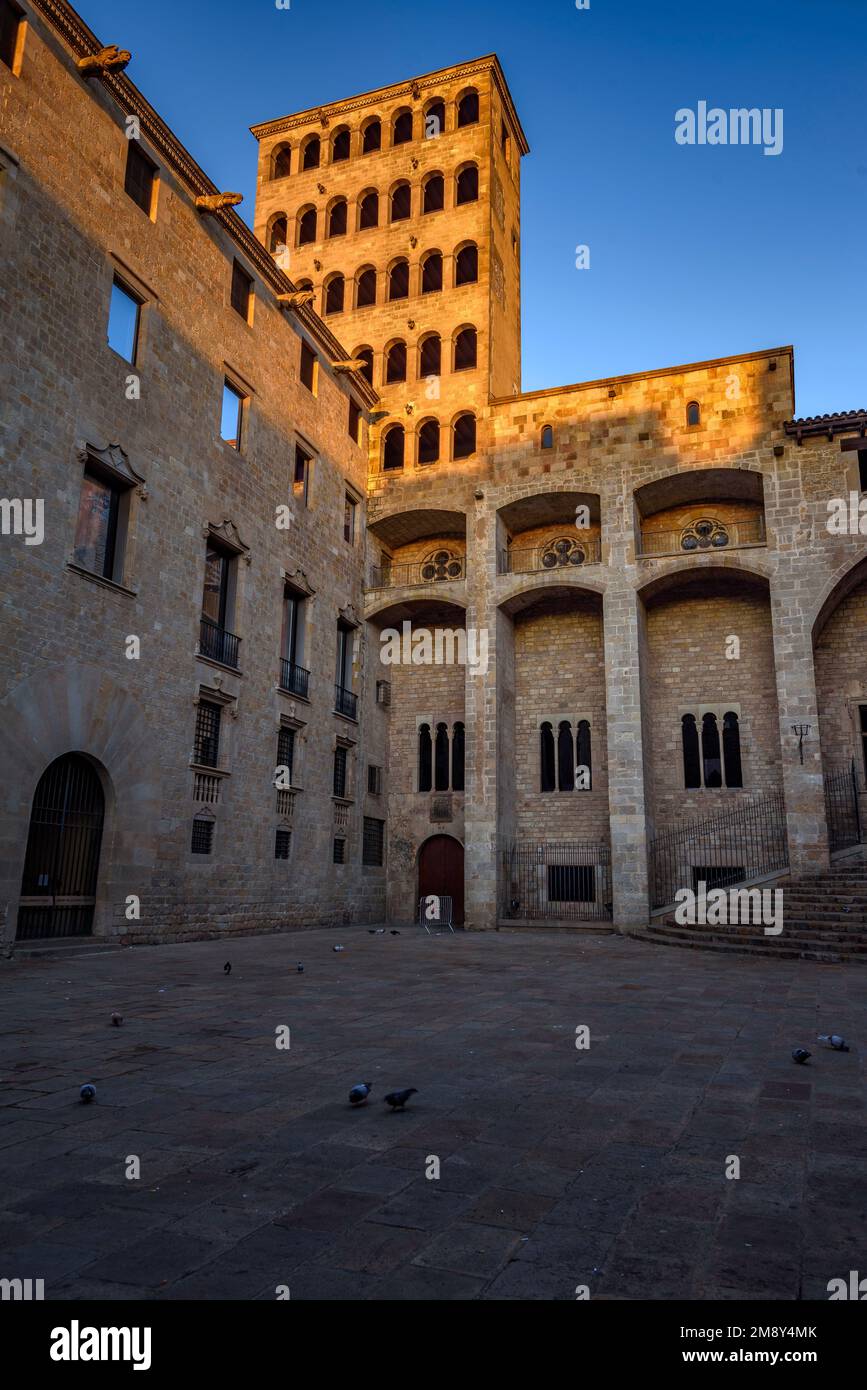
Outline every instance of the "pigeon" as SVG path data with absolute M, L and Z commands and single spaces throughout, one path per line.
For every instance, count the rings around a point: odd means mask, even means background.
M 847 1052 L 850 1050 L 848 1045 L 842 1036 L 834 1034 L 829 1035 L 818 1035 L 818 1041 L 830 1044 L 832 1049 Z
M 88 1083 L 83 1085 L 80 1089 L 80 1099 L 82 1103 L 89 1103 L 96 1099 L 96 1091 L 94 1086 Z
M 396 936 L 401 934 L 400 931 L 392 929 L 390 933 L 392 936 Z
M 118 1027 L 122 1025 L 123 1021 L 123 1016 L 116 1012 L 113 1012 L 111 1016 L 111 1022 L 113 1026 Z
M 226 962 L 224 966 L 224 973 L 228 976 L 231 972 L 232 967 L 230 962 Z
M 804 1065 L 812 1054 L 804 1048 L 798 1047 L 792 1053 L 792 1057 L 795 1062 Z
M 297 973 L 304 973 L 304 965 L 299 962 L 296 967 Z
M 417 1092 L 417 1088 L 409 1088 L 404 1090 L 391 1092 L 384 1097 L 385 1102 L 391 1107 L 392 1111 L 403 1110 L 410 1097 Z
M 341 945 L 336 945 L 332 948 L 334 952 L 342 952 L 345 948 Z
M 365 1103 L 372 1088 L 372 1083 L 365 1082 L 357 1085 L 352 1088 L 349 1094 L 349 1100 L 351 1105 L 356 1106 Z

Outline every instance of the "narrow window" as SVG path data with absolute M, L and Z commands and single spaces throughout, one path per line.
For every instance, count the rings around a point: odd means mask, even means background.
M 382 794 L 383 778 L 383 770 L 381 766 L 370 764 L 368 766 L 368 782 L 367 784 L 368 794 L 378 796 Z
M 290 727 L 281 727 L 278 733 L 277 760 L 277 767 L 286 769 L 289 783 L 292 784 L 293 778 L 296 730 Z
M 239 656 L 239 638 L 228 630 L 232 619 L 235 556 L 213 541 L 209 541 L 206 550 L 199 643 L 199 654 L 237 669 Z
M 586 781 L 582 778 L 581 786 L 583 790 L 592 790 L 591 730 L 589 721 L 583 720 L 578 723 L 576 746 L 577 764 L 578 768 L 587 768 Z
M 355 719 L 357 707 L 357 698 L 353 692 L 353 653 L 354 629 L 339 621 L 337 629 L 337 646 L 335 676 L 335 711 L 347 717 Z
M 23 17 L 23 11 L 9 0 L 3 0 L 0 4 L 0 60 L 12 71 L 15 60 L 18 38 Z
M 382 867 L 384 861 L 384 820 L 366 817 L 363 821 L 363 841 L 362 864 L 368 866 Z
M 196 719 L 193 760 L 196 765 L 218 768 L 219 745 L 221 725 L 221 706 L 213 702 L 200 699 L 196 709 Z
M 333 795 L 340 798 L 346 798 L 348 749 L 339 744 L 334 751 L 333 782 Z
M 407 351 L 405 343 L 398 342 L 388 350 L 386 365 L 386 384 L 405 382 L 407 375 Z
M 501 120 L 501 150 L 507 164 L 511 164 L 511 138 L 505 120 Z
M 308 208 L 301 215 L 298 222 L 298 246 L 315 243 L 317 236 L 317 213 L 315 208 Z
M 395 119 L 393 130 L 393 145 L 398 145 L 410 142 L 413 138 L 413 116 L 411 111 L 404 111 Z
M 433 174 L 425 181 L 423 200 L 423 213 L 430 213 L 444 209 L 444 177 L 439 174 Z
M 328 315 L 342 312 L 344 308 L 345 290 L 345 281 L 343 275 L 336 275 L 327 283 L 325 299 L 325 314 Z
M 465 783 L 465 730 L 463 722 L 456 722 L 453 728 L 452 737 L 452 791 L 464 791 Z
M 346 235 L 347 229 L 347 203 L 345 199 L 340 199 L 332 205 L 329 215 L 328 230 L 328 237 L 333 238 Z
M 236 259 L 233 263 L 231 287 L 231 306 L 245 321 L 249 322 L 253 280 Z
M 395 188 L 391 197 L 391 223 L 409 219 L 411 215 L 411 186 L 407 183 L 402 183 Z
M 350 494 L 345 494 L 343 535 L 346 542 L 351 545 L 355 543 L 357 502 Z
M 425 259 L 423 263 L 421 289 L 422 294 L 441 291 L 443 287 L 443 259 L 441 254 L 437 252 L 432 252 Z
M 286 216 L 282 215 L 275 218 L 271 226 L 268 241 L 268 248 L 272 255 L 278 255 L 284 253 L 288 239 L 288 224 Z
M 540 730 L 540 792 L 545 793 L 554 792 L 556 788 L 555 763 L 555 748 L 552 725 L 547 721 L 542 723 Z
M 276 860 L 288 860 L 290 856 L 291 836 L 291 831 L 287 829 L 282 829 L 278 828 L 275 833 L 275 847 L 274 856 Z
M 682 717 L 682 747 L 684 778 L 684 788 L 689 789 L 701 788 L 701 769 L 698 733 L 694 714 L 687 714 Z
M 439 791 L 445 791 L 449 789 L 450 776 L 449 739 L 448 727 L 444 722 L 436 725 L 436 731 L 434 751 L 434 790 Z
M 228 380 L 224 379 L 222 400 L 220 437 L 234 448 L 240 451 L 243 419 L 244 397 Z
M 108 342 L 110 347 L 130 364 L 135 364 L 137 349 L 140 319 L 141 300 L 136 296 L 115 276 L 113 282 L 110 303 L 108 325 Z
M 474 243 L 464 247 L 458 252 L 455 264 L 455 286 L 471 283 L 476 283 L 478 279 L 478 248 Z
M 287 588 L 284 593 L 281 647 L 280 688 L 306 699 L 308 695 L 309 672 L 302 666 L 305 622 L 304 615 L 304 597 Z M 294 730 L 288 729 L 280 732 L 290 734 L 294 749 Z M 291 769 L 291 760 L 277 760 L 288 761 Z
M 214 825 L 212 820 L 196 817 L 192 822 L 191 853 L 196 854 L 210 855 L 212 852 Z
M 129 140 L 128 145 L 125 179 L 125 192 L 147 215 L 151 216 L 156 175 L 156 166 L 141 148 L 137 140 Z
M 700 425 L 700 406 L 698 402 L 693 401 L 688 404 L 687 409 L 687 427 L 694 427 Z
M 405 432 L 403 426 L 394 425 L 385 434 L 383 457 L 383 469 L 388 470 L 402 469 L 404 465 Z
M 376 269 L 370 268 L 361 272 L 358 278 L 356 304 L 360 308 L 375 305 L 376 301 Z
M 291 172 L 291 146 L 285 143 L 278 146 L 273 155 L 273 169 L 272 178 L 279 179 L 289 176 Z
M 867 492 L 867 449 L 857 450 L 859 473 L 859 487 L 861 492 Z
M 571 726 L 568 721 L 561 721 L 558 728 L 557 749 L 558 784 L 560 792 L 573 791 L 575 786 L 575 767 L 573 738 Z
M 393 301 L 408 298 L 409 294 L 409 263 L 405 260 L 401 260 L 394 265 L 389 274 L 389 300 Z
M 458 105 L 457 124 L 459 128 L 479 123 L 479 99 L 478 92 L 471 90 L 462 97 Z
M 302 169 L 305 171 L 318 168 L 320 164 L 321 152 L 321 143 L 318 136 L 312 136 L 306 143 L 303 150 Z
M 350 397 L 348 404 L 348 434 L 355 444 L 361 444 L 361 419 L 362 415 L 361 408 L 354 398 Z
M 456 198 L 456 205 L 462 205 L 477 201 L 479 194 L 479 177 L 477 165 L 470 165 L 461 171 L 457 177 Z
M 74 561 L 78 566 L 104 578 L 114 579 L 118 546 L 118 523 L 124 489 L 114 482 L 86 467 L 80 497 L 74 548 Z
M 446 114 L 444 101 L 438 99 L 428 107 L 425 116 L 425 138 L 430 139 L 439 137 L 445 129 Z
M 360 373 L 372 386 L 373 382 L 373 350 L 368 347 L 364 347 L 357 350 L 354 355 L 365 363 Z
M 477 366 L 477 333 L 475 328 L 471 327 L 462 330 L 457 336 L 455 340 L 454 370 L 459 371 L 473 369 Z
M 344 129 L 334 135 L 332 146 L 332 163 L 343 162 L 350 158 L 350 130 Z
M 554 439 L 553 428 L 551 425 L 545 425 L 542 430 L 541 437 L 541 448 L 544 450 L 549 450 L 553 448 Z
M 725 783 L 728 788 L 741 788 L 743 783 L 740 742 L 739 721 L 737 714 L 731 711 L 724 713 L 723 724 L 723 753 L 725 772 Z
M 341 864 L 345 863 L 345 838 L 335 838 L 333 841 L 333 863 L 337 864 Z
M 441 360 L 442 354 L 440 337 L 436 334 L 432 334 L 423 341 L 420 356 L 420 374 L 421 378 L 438 377 L 441 373 Z
M 364 130 L 362 140 L 362 153 L 365 154 L 381 150 L 381 123 L 377 120 L 369 123 Z
M 300 369 L 300 379 L 303 385 L 314 394 L 316 389 L 317 362 L 315 353 L 306 341 L 302 341 L 301 346 Z
M 370 192 L 363 197 L 360 204 L 359 217 L 359 226 L 360 230 L 377 227 L 379 216 L 379 198 L 377 192 Z
M 310 475 L 312 460 L 312 455 L 300 445 L 296 444 L 295 451 L 293 481 L 293 495 L 298 498 L 306 505 L 308 504 Z
M 722 768 L 719 731 L 715 714 L 709 712 L 703 716 L 701 737 L 702 747 L 703 781 L 705 788 L 720 788 L 722 784 Z
M 418 464 L 429 464 L 437 462 L 440 456 L 440 426 L 437 420 L 427 420 L 420 426 L 418 434 Z
M 474 415 L 468 413 L 460 416 L 454 426 L 454 442 L 453 457 L 457 459 L 468 458 L 476 452 L 476 420 Z
M 428 792 L 432 790 L 432 743 L 430 726 L 425 723 L 419 726 L 418 737 L 418 792 Z

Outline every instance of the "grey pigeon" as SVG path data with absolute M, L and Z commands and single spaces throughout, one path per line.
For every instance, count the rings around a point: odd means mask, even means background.
M 231 972 L 232 967 L 230 962 L 226 962 L 224 966 L 224 973 L 228 976 Z
M 409 1088 L 399 1091 L 395 1091 L 390 1093 L 384 1097 L 385 1102 L 392 1108 L 392 1111 L 403 1110 L 410 1097 L 417 1092 L 417 1088 Z
M 114 1026 L 117 1027 L 121 1026 L 123 1022 L 123 1016 L 116 1012 L 113 1012 L 111 1016 L 111 1021 Z
M 296 968 L 298 973 L 304 973 L 304 967 L 302 963 L 298 963 Z
M 402 934 L 400 932 L 400 931 L 392 929 L 390 934 L 394 936 Z
M 832 1049 L 847 1052 L 850 1050 L 848 1045 L 843 1037 L 835 1034 L 829 1035 L 818 1035 L 818 1041 L 828 1043 Z
M 336 945 L 332 948 L 334 952 L 342 952 L 345 948 L 341 945 Z
M 372 1083 L 365 1082 L 357 1085 L 352 1088 L 349 1094 L 349 1100 L 351 1105 L 356 1106 L 365 1103 L 372 1088 Z
M 83 1085 L 80 1089 L 80 1099 L 82 1103 L 89 1103 L 96 1099 L 96 1091 L 94 1086 L 88 1083 Z
M 804 1048 L 798 1047 L 792 1053 L 792 1057 L 795 1062 L 804 1065 L 812 1054 Z

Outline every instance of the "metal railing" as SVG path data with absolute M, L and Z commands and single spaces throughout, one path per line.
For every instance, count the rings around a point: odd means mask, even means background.
M 688 526 L 673 530 L 658 531 L 642 530 L 639 539 L 639 555 L 643 557 L 678 554 L 702 554 L 746 547 L 765 545 L 767 540 L 764 517 L 760 516 L 741 521 L 718 523 L 705 534 L 695 534 L 695 528 Z
M 238 670 L 238 663 L 240 638 L 224 629 L 209 619 L 202 616 L 200 623 L 199 654 Z
M 370 588 L 424 587 L 444 582 L 465 580 L 466 576 L 466 562 L 464 556 L 449 556 L 447 560 L 440 562 L 434 560 L 410 564 L 391 564 L 373 567 L 371 571 Z
M 546 842 L 511 840 L 501 844 L 500 917 L 507 921 L 610 920 L 612 915 L 611 867 L 610 847 L 604 843 L 576 841 Z
M 855 763 L 853 759 L 849 768 L 825 774 L 824 789 L 829 845 L 831 853 L 861 843 L 861 831 L 858 784 Z
M 674 904 L 677 891 L 684 889 L 697 890 L 698 881 L 704 881 L 709 889 L 746 881 L 787 869 L 789 860 L 784 798 L 781 791 L 765 794 L 745 804 L 713 816 L 693 820 L 664 831 L 650 840 L 649 861 L 651 905 L 654 910 Z
M 308 695 L 310 672 L 292 662 L 281 658 L 280 667 L 280 689 L 306 699 Z
M 355 720 L 357 713 L 357 706 L 358 700 L 355 694 L 336 683 L 335 688 L 335 712 Z
M 498 574 L 541 572 L 552 572 L 562 569 L 567 570 L 601 562 L 601 542 L 599 537 L 586 539 L 581 538 L 570 544 L 568 550 L 559 551 L 548 542 L 534 547 L 512 547 L 498 551 Z

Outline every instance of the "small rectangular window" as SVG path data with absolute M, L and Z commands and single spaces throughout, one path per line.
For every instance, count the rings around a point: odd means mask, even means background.
M 118 524 L 123 489 L 87 468 L 84 475 L 80 499 L 74 547 L 74 563 L 100 577 L 114 579 L 117 556 Z
M 383 820 L 365 817 L 363 823 L 363 848 L 362 861 L 363 865 L 382 867 L 384 860 L 384 828 L 385 824 Z
M 335 750 L 333 776 L 333 795 L 342 798 L 346 797 L 347 783 L 348 749 L 340 744 Z
M 129 140 L 125 178 L 125 192 L 148 216 L 152 214 L 154 190 L 156 175 L 156 165 L 144 152 L 136 140 Z
M 867 493 L 867 448 L 858 450 L 859 482 L 860 491 Z
M 575 865 L 548 866 L 548 902 L 595 902 L 595 867 Z
M 220 705 L 201 698 L 197 707 L 193 761 L 198 765 L 210 767 L 218 767 L 219 742 L 222 710 Z
M 135 364 L 137 351 L 140 317 L 141 300 L 136 296 L 115 276 L 113 282 L 109 309 L 108 330 L 108 342 L 110 347 L 130 364 Z
M 209 855 L 212 851 L 214 821 L 196 818 L 192 823 L 191 853 Z
M 379 766 L 370 764 L 368 767 L 368 793 L 372 795 L 380 795 L 382 791 L 383 768 Z
M 278 769 L 284 767 L 288 770 L 288 781 L 291 786 L 293 777 L 295 742 L 295 729 L 288 727 L 284 727 L 279 730 L 278 739 L 277 762 Z
M 317 364 L 316 355 L 307 342 L 302 340 L 301 347 L 300 378 L 303 385 L 315 395 L 316 389 L 316 372 Z
M 222 401 L 221 424 L 221 438 L 236 450 L 240 450 L 243 419 L 243 411 L 245 399 L 241 392 L 230 383 L 228 379 L 224 379 Z
M 291 832 L 287 829 L 277 829 L 275 836 L 275 851 L 274 858 L 280 860 L 288 860 L 290 855 L 291 837 Z
M 345 838 L 335 838 L 333 842 L 333 863 L 337 864 L 341 864 L 345 863 Z
M 357 501 L 349 494 L 345 494 L 344 517 L 344 524 L 343 531 L 344 539 L 348 544 L 353 545 L 355 541 L 356 527 L 356 521 Z
M 231 304 L 233 308 L 245 321 L 249 323 L 253 282 L 252 278 L 236 259 L 233 263 L 231 290 Z
M 361 408 L 353 398 L 349 398 L 348 432 L 351 439 L 357 444 L 361 444 Z
M 23 11 L 10 0 L 0 0 L 0 60 L 12 71 L 15 61 L 19 34 L 23 18 Z
M 309 485 L 312 456 L 301 446 L 296 443 L 293 480 L 293 494 L 307 505 L 309 493 Z

